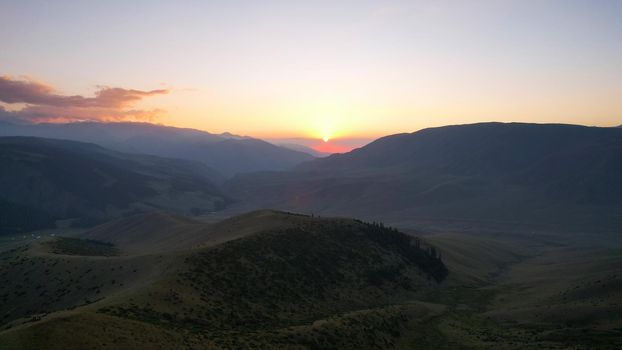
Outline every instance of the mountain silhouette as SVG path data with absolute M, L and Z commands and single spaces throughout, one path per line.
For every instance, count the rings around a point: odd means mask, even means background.
M 0 129 L 0 136 L 31 136 L 72 140 L 93 143 L 122 152 L 137 153 L 196 161 L 218 170 L 223 176 L 228 177 L 238 173 L 266 170 L 284 170 L 314 158 L 310 154 L 271 144 L 262 140 L 225 133 L 218 135 L 194 129 L 180 128 L 144 123 L 123 122 L 110 123 L 82 122 L 63 124 L 17 124 L 5 123 Z
M 444 220 L 448 219 L 546 223 L 558 225 L 594 224 L 612 227 L 622 222 L 622 145 L 622 130 L 615 128 L 603 128 L 553 124 L 484 123 L 425 129 L 414 133 L 391 135 L 377 140 L 362 148 L 301 164 L 294 171 L 247 174 L 238 176 L 228 182 L 227 189 L 248 208 L 256 206 L 385 219 L 396 221 L 423 218 Z
M 0 232 L 24 232 L 29 230 L 54 226 L 55 220 L 75 218 L 77 224 L 86 224 L 137 211 L 166 210 L 189 214 L 223 209 L 228 200 L 214 184 L 220 177 L 216 172 L 200 163 L 142 155 L 127 154 L 108 150 L 97 145 L 71 141 L 26 137 L 0 137 L 0 208 Z

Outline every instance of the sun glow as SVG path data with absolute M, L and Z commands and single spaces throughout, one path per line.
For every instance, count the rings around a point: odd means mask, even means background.
M 337 128 L 336 118 L 331 116 L 323 115 L 325 116 L 317 117 L 313 118 L 315 125 L 311 128 L 316 129 L 314 133 L 317 138 L 321 139 L 325 144 L 335 137 L 335 131 Z
M 328 128 L 323 128 L 323 130 L 319 133 L 321 137 L 321 138 L 325 143 L 334 138 L 334 132 Z

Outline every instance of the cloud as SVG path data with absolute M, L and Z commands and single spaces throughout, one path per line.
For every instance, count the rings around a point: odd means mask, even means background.
M 5 107 L 0 106 L 0 123 L 3 121 L 15 122 L 19 122 L 19 120 L 16 115 L 16 112 L 8 111 L 4 108 Z
M 144 110 L 132 108 L 135 104 L 148 97 L 156 95 L 167 94 L 170 90 L 162 89 L 146 91 L 113 87 L 100 86 L 93 97 L 86 97 L 78 95 L 64 95 L 57 93 L 54 88 L 46 84 L 32 80 L 19 80 L 6 76 L 0 76 L 0 102 L 7 104 L 15 104 L 24 107 L 16 111 L 4 111 L 1 115 L 9 114 L 15 119 L 32 122 L 61 122 L 84 121 L 151 121 L 166 111 L 159 109 Z

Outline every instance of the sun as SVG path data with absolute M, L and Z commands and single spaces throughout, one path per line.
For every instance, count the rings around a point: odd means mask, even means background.
M 313 118 L 314 123 L 313 127 L 314 131 L 312 134 L 314 139 L 321 140 L 326 143 L 334 139 L 336 135 L 335 133 L 336 129 L 335 118 L 327 116 L 321 116 Z
M 325 143 L 329 141 L 334 136 L 332 130 L 327 129 L 329 128 L 324 128 L 320 133 L 321 138 Z

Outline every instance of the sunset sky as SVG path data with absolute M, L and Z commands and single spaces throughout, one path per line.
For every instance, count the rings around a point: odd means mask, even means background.
M 0 1 L 0 115 L 28 121 L 139 120 L 205 130 L 214 133 L 228 132 L 270 139 L 337 139 L 346 148 L 382 135 L 413 131 L 430 126 L 487 121 L 555 122 L 607 126 L 622 124 L 622 1 L 575 0 L 333 1 Z

